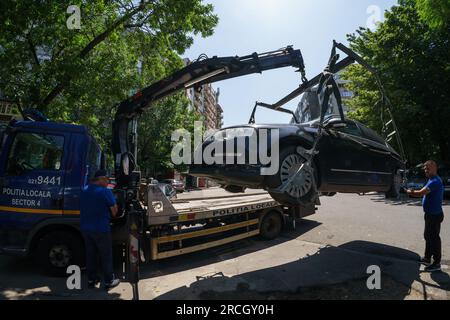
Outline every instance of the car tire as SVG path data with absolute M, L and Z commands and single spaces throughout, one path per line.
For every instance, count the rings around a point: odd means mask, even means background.
M 80 267 L 84 267 L 84 243 L 81 237 L 71 232 L 55 231 L 56 232 L 51 232 L 41 238 L 38 245 L 36 254 L 37 262 L 43 269 L 47 273 L 53 276 L 61 277 L 66 276 L 67 267 L 71 265 L 76 265 Z
M 260 235 L 263 239 L 268 240 L 273 240 L 279 236 L 282 230 L 283 224 L 283 220 L 280 213 L 276 211 L 271 211 L 267 213 L 263 216 L 263 217 L 260 224 Z
M 389 199 L 396 199 L 400 197 L 401 188 L 402 178 L 400 171 L 396 171 L 392 176 L 390 189 L 385 193 L 386 198 Z
M 297 146 L 291 145 L 281 150 L 279 159 L 280 159 L 279 169 L 276 175 L 266 177 L 266 184 L 269 188 L 269 193 L 273 199 L 283 205 L 301 205 L 309 204 L 314 201 L 317 196 L 317 190 L 314 190 L 313 183 L 317 183 L 317 172 L 313 164 L 313 176 L 308 175 L 304 177 L 304 181 L 309 185 L 306 189 L 297 188 L 291 189 L 283 193 L 273 192 L 273 190 L 281 186 L 286 179 L 286 174 L 296 170 L 301 163 L 306 161 L 297 152 Z
M 233 193 L 244 193 L 246 189 L 246 187 L 237 186 L 229 185 L 227 186 L 222 186 L 223 189 L 228 192 Z

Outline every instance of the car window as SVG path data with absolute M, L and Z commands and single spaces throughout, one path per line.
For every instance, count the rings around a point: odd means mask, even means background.
M 64 141 L 64 137 L 60 136 L 32 133 L 20 132 L 15 137 L 9 154 L 7 166 L 7 175 L 20 175 L 27 171 L 34 170 L 60 170 L 62 161 Z
M 342 133 L 348 134 L 361 137 L 362 135 L 361 131 L 357 125 L 353 122 L 347 122 L 347 126 L 345 127 L 340 128 L 336 129 L 338 131 Z

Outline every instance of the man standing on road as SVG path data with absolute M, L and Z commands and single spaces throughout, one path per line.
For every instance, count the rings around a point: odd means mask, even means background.
M 413 197 L 423 197 L 422 203 L 425 214 L 425 229 L 424 236 L 426 243 L 425 255 L 420 261 L 427 266 L 425 270 L 430 272 L 441 271 L 441 260 L 442 252 L 440 234 L 441 223 L 443 222 L 444 216 L 442 207 L 444 192 L 443 182 L 437 174 L 438 168 L 435 161 L 430 160 L 425 163 L 424 168 L 425 174 L 429 180 L 428 181 L 424 188 L 418 191 L 408 190 L 407 194 Z M 433 263 L 431 263 L 431 258 L 433 258 Z
M 110 224 L 111 217 L 116 217 L 118 210 L 114 196 L 111 191 L 107 188 L 109 180 L 106 170 L 98 170 L 95 174 L 90 184 L 82 191 L 80 199 L 80 209 L 81 213 L 80 226 L 85 241 L 86 255 L 86 262 L 88 278 L 88 286 L 93 289 L 100 281 L 98 266 L 100 260 L 103 274 L 104 284 L 105 289 L 109 290 L 117 286 L 121 281 L 115 278 L 113 271 L 112 246 L 112 242 Z

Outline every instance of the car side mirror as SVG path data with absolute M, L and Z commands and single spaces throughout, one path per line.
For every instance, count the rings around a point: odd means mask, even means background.
M 328 123 L 325 127 L 327 129 L 340 129 L 348 127 L 346 126 L 348 125 L 344 122 L 330 122 L 332 123 Z

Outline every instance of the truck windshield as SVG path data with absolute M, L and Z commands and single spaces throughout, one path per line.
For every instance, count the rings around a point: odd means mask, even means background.
M 37 169 L 44 170 L 60 170 L 63 152 L 64 140 L 62 136 L 40 134 L 34 133 L 21 132 L 16 135 L 9 154 L 7 168 L 7 175 L 20 175 L 24 172 Z

